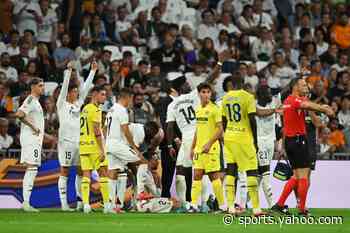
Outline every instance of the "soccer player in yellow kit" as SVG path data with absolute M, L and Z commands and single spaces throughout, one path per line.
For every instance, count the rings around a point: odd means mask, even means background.
M 88 213 L 91 212 L 91 208 L 89 204 L 90 180 L 92 170 L 97 170 L 100 177 L 99 184 L 105 208 L 109 201 L 108 184 L 107 169 L 108 163 L 105 155 L 104 140 L 102 130 L 102 113 L 99 105 L 104 103 L 106 99 L 106 91 L 103 86 L 96 86 L 91 91 L 91 101 L 82 110 L 80 118 L 80 156 L 81 166 L 83 173 L 83 177 L 81 186 L 83 205 L 84 203 L 84 213 Z
M 221 113 L 219 107 L 210 101 L 212 90 L 210 85 L 206 83 L 201 83 L 197 88 L 199 93 L 201 105 L 196 110 L 196 132 L 193 140 L 191 154 L 193 159 L 194 177 L 191 195 L 192 200 L 189 212 L 199 212 L 198 205 L 198 199 L 201 194 L 202 178 L 204 174 L 208 174 L 211 181 L 216 198 L 220 207 L 224 205 L 224 199 L 222 183 L 220 177 L 221 164 L 220 163 L 220 151 L 219 138 L 222 136 L 223 130 Z
M 238 214 L 234 207 L 235 196 L 235 182 L 237 171 L 237 166 L 239 172 L 246 172 L 247 176 L 247 180 L 248 192 L 252 203 L 254 215 L 258 216 L 264 214 L 260 208 L 258 192 L 258 183 L 257 179 L 258 173 L 258 165 L 256 153 L 257 147 L 257 138 L 255 114 L 256 114 L 256 108 L 255 99 L 253 95 L 242 89 L 244 83 L 243 78 L 240 74 L 236 73 L 232 78 L 233 90 L 229 91 L 223 98 L 222 103 L 222 114 L 225 131 L 224 136 L 224 150 L 225 160 L 227 164 L 226 177 L 226 195 L 228 208 L 228 212 L 232 214 Z

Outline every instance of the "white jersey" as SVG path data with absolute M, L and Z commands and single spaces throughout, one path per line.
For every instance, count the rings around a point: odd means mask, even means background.
M 149 213 L 168 213 L 172 210 L 173 206 L 173 202 L 168 198 L 154 198 L 147 200 L 143 200 L 137 201 L 137 208 L 138 212 Z
M 81 107 L 84 103 L 85 99 L 93 85 L 92 82 L 96 71 L 91 71 L 79 94 L 79 99 L 74 104 L 67 102 L 68 89 L 71 73 L 67 69 L 64 74 L 64 79 L 60 93 L 56 103 L 59 120 L 60 124 L 59 131 L 59 141 L 67 141 L 77 143 L 79 143 L 80 135 L 80 111 Z
M 134 123 L 130 123 L 129 125 L 129 129 L 133 137 L 133 138 L 135 145 L 139 147 L 144 141 L 145 137 L 144 125 L 142 124 Z
M 20 137 L 20 142 L 22 147 L 29 145 L 42 145 L 44 134 L 44 124 L 45 126 L 43 110 L 39 101 L 39 99 L 31 95 L 29 95 L 25 100 L 21 107 L 20 106 L 19 110 L 25 113 L 26 117 L 34 126 L 40 130 L 40 131 L 39 135 L 35 135 L 33 134 L 33 130 L 28 126 L 23 123 L 21 123 Z
M 167 111 L 167 118 L 166 123 L 175 121 L 180 129 L 183 138 L 188 138 L 192 139 L 194 135 L 196 127 L 196 122 L 195 109 L 199 106 L 200 102 L 197 89 L 196 89 L 188 94 L 184 94 L 174 99 L 174 101 L 169 104 Z
M 276 139 L 275 124 L 276 126 L 276 114 L 271 114 L 273 115 L 262 117 L 260 117 L 256 116 L 257 126 L 257 133 L 258 141 L 263 140 L 271 140 L 275 141 Z M 258 104 L 255 106 L 259 109 L 273 109 L 277 107 L 276 103 L 273 99 L 270 103 L 263 107 Z
M 129 116 L 126 108 L 120 104 L 119 103 L 115 103 L 108 113 L 107 113 L 105 125 L 107 127 L 106 144 L 107 152 L 108 150 L 109 152 L 113 145 L 117 144 L 121 144 L 128 145 L 128 143 L 121 129 L 121 125 L 129 124 Z

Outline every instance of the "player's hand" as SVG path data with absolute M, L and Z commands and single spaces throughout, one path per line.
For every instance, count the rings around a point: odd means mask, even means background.
M 73 61 L 69 61 L 67 65 L 67 69 L 71 71 L 74 69 L 75 65 L 75 61 L 71 60 Z
M 168 149 L 169 153 L 170 156 L 173 161 L 177 160 L 176 159 L 176 150 L 172 147 Z
M 175 138 L 174 141 L 177 149 L 179 149 L 181 145 L 182 142 L 181 139 L 177 138 Z
M 105 153 L 103 152 L 101 152 L 99 156 L 99 161 L 102 162 L 105 160 Z
M 96 61 L 93 61 L 91 64 L 91 70 L 93 71 L 97 71 L 98 69 L 98 65 Z
M 282 115 L 283 115 L 283 107 L 281 104 L 281 106 L 275 109 L 275 113 Z
M 40 133 L 40 129 L 38 128 L 34 128 L 33 131 L 33 135 L 38 136 L 39 136 Z
M 209 153 L 210 150 L 212 145 L 209 141 L 208 143 L 203 146 L 202 149 L 202 153 Z

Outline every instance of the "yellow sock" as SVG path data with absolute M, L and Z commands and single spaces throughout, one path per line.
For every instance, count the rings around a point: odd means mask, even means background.
M 191 203 L 196 206 L 198 205 L 198 198 L 201 196 L 202 182 L 201 180 L 193 180 L 192 184 L 191 199 L 192 199 Z
M 109 195 L 108 178 L 106 177 L 101 177 L 99 181 L 100 185 L 100 190 L 102 197 L 104 205 L 105 204 L 109 202 Z
M 213 190 L 216 197 L 218 201 L 218 202 L 220 208 L 224 203 L 224 199 L 223 188 L 222 183 L 220 178 L 217 179 L 212 181 Z
M 226 191 L 227 205 L 229 208 L 233 208 L 234 207 L 235 195 L 235 177 L 230 175 L 226 175 Z
M 256 210 L 260 208 L 259 198 L 258 191 L 258 184 L 257 177 L 253 176 L 247 176 L 247 186 L 249 197 L 250 197 L 253 209 Z
M 86 177 L 83 177 L 82 180 L 81 184 L 82 200 L 84 204 L 89 204 L 89 200 L 90 186 L 90 178 Z

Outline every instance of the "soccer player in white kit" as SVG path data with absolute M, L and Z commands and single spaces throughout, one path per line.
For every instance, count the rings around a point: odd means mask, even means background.
M 132 96 L 129 90 L 124 88 L 119 92 L 118 101 L 113 106 L 107 114 L 105 128 L 106 126 L 106 149 L 108 161 L 108 168 L 110 173 L 109 188 L 111 205 L 108 212 L 112 213 L 115 209 L 118 213 L 122 207 L 123 209 L 124 201 L 124 196 L 126 188 L 127 178 L 127 164 L 142 161 L 146 162 L 143 157 L 134 141 L 133 136 L 130 131 L 129 126 L 129 118 L 127 108 L 132 100 Z M 118 196 L 121 203 L 120 208 L 116 209 L 114 205 L 116 198 L 115 194 L 117 186 L 118 190 Z
M 169 105 L 167 111 L 167 142 L 170 156 L 176 158 L 176 151 L 173 147 L 175 123 L 180 130 L 182 135 L 181 144 L 176 161 L 176 192 L 179 200 L 183 205 L 186 201 L 186 180 L 185 178 L 186 170 L 192 168 L 191 149 L 196 127 L 196 121 L 195 110 L 200 105 L 200 101 L 197 89 L 192 91 L 188 83 L 184 80 L 183 84 L 178 87 L 174 87 L 176 92 L 181 94 L 173 100 Z M 208 180 L 205 176 L 202 181 L 202 199 L 201 210 L 204 212 L 208 212 L 208 208 L 206 202 L 209 196 L 207 192 Z
M 41 155 L 44 133 L 44 117 L 42 108 L 39 101 L 40 96 L 44 94 L 44 84 L 42 79 L 38 78 L 33 78 L 30 82 L 31 93 L 25 100 L 15 115 L 21 122 L 20 138 L 21 150 L 21 163 L 25 165 L 26 169 L 23 181 L 23 210 L 27 212 L 40 212 L 29 204 L 35 178 L 38 172 L 38 168 L 41 164 Z
M 256 106 L 257 110 L 257 117 L 256 115 L 257 126 L 258 152 L 257 152 L 259 176 L 259 185 L 261 184 L 268 204 L 268 207 L 271 208 L 273 204 L 271 184 L 270 181 L 270 164 L 273 157 L 276 139 L 276 133 L 275 129 L 276 123 L 276 113 L 280 112 L 279 106 L 281 106 L 280 102 L 278 98 L 272 97 L 270 89 L 268 86 L 260 86 L 257 91 L 257 102 Z
M 60 176 L 58 182 L 58 187 L 62 211 L 74 211 L 68 206 L 67 197 L 67 185 L 69 174 L 69 168 L 73 166 L 79 166 L 79 148 L 80 126 L 80 110 L 87 96 L 89 91 L 93 86 L 93 80 L 98 67 L 96 62 L 91 63 L 91 70 L 87 79 L 83 85 L 80 91 L 77 85 L 71 84 L 69 83 L 72 72 L 74 68 L 74 62 L 69 62 L 64 73 L 64 78 L 60 93 L 58 97 L 56 105 L 60 124 L 59 130 L 58 155 L 61 168 L 60 171 Z M 81 182 L 82 178 L 80 169 L 78 168 L 75 183 L 76 191 L 78 199 L 77 206 L 77 210 L 82 209 L 83 205 L 81 201 Z

